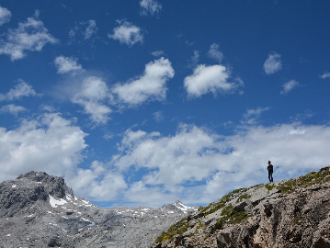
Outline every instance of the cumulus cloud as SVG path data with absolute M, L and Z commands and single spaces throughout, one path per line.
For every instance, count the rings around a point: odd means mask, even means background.
M 159 13 L 162 8 L 162 5 L 156 0 L 141 0 L 140 3 L 140 5 L 142 9 L 141 14 L 143 15 L 147 15 L 149 12 L 152 15 Z
M 4 24 L 5 23 L 9 22 L 12 15 L 10 11 L 6 8 L 0 6 L 0 26 Z
M 296 80 L 292 80 L 284 84 L 283 85 L 283 89 L 280 93 L 283 95 L 287 94 L 294 88 L 300 85 L 299 84 Z
M 144 74 L 137 78 L 129 80 L 127 83 L 122 84 L 118 84 L 113 87 L 112 92 L 118 96 L 119 101 L 129 105 L 137 105 L 149 100 L 156 100 L 160 101 L 165 99 L 167 90 L 166 83 L 169 79 L 174 77 L 174 71 L 171 65 L 171 62 L 167 59 L 161 58 L 149 63 L 145 67 Z
M 228 82 L 230 75 L 225 66 L 219 65 L 205 66 L 207 65 L 198 65 L 194 71 L 192 75 L 188 76 L 184 79 L 184 86 L 187 92 L 189 97 L 200 97 L 204 94 L 212 92 L 215 96 L 217 92 L 227 93 L 231 93 L 236 89 L 244 83 L 239 79 L 234 82 Z
M 84 38 L 85 40 L 90 39 L 93 34 L 97 34 L 96 33 L 98 29 L 96 23 L 96 21 L 94 20 L 90 20 L 87 22 L 87 26 L 86 29 L 84 33 Z
M 149 193 L 155 199 L 159 199 L 162 204 L 161 196 L 171 199 L 176 197 L 189 204 L 195 204 L 208 203 L 218 199 L 224 194 L 233 189 L 267 182 L 267 161 L 271 160 L 275 167 L 274 176 L 276 180 L 295 176 L 303 172 L 319 168 L 328 164 L 330 157 L 328 150 L 330 137 L 330 126 L 325 126 L 294 124 L 281 124 L 267 127 L 259 126 L 248 126 L 232 135 L 226 136 L 219 135 L 196 126 L 181 124 L 176 134 L 172 136 L 163 136 L 158 133 L 148 133 L 140 130 L 136 131 L 127 130 L 118 149 L 119 153 L 113 157 L 112 164 L 120 170 L 125 171 L 130 168 L 147 171 L 143 179 L 133 183 L 126 193 L 129 198 L 145 204 L 154 204 L 145 197 Z
M 132 23 L 128 22 L 125 20 L 117 20 L 117 22 L 120 26 L 114 28 L 113 33 L 114 34 L 109 34 L 108 37 L 112 39 L 117 40 L 121 43 L 131 46 L 137 43 L 143 43 L 143 36 L 140 28 L 136 26 Z
M 12 114 L 16 116 L 19 112 L 23 112 L 28 110 L 24 107 L 13 104 L 9 104 L 9 105 L 2 106 L 0 109 L 0 113 L 8 113 Z
M 0 94 L 0 101 L 6 101 L 4 100 L 10 101 L 20 99 L 23 97 L 36 96 L 37 94 L 33 88 L 25 82 L 23 80 L 19 80 L 20 83 L 15 86 L 15 87 L 11 89 L 5 94 Z
M 77 63 L 77 59 L 68 57 L 61 56 L 57 56 L 54 62 L 57 68 L 59 74 L 63 74 L 76 71 L 82 70 L 82 66 L 81 65 Z
M 104 102 L 108 101 L 110 96 L 106 83 L 99 77 L 90 76 L 85 78 L 82 83 L 81 89 L 72 97 L 71 101 L 82 106 L 83 106 L 85 113 L 90 115 L 91 120 L 96 124 L 104 124 L 109 120 L 109 115 L 112 111 Z
M 10 130 L 0 127 L 0 155 L 1 159 L 0 164 L 0 181 L 16 178 L 19 174 L 28 172 L 32 170 L 37 171 L 44 171 L 53 175 L 61 176 L 67 171 L 75 167 L 82 159 L 82 152 L 86 146 L 84 138 L 87 134 L 82 131 L 79 127 L 72 125 L 71 121 L 65 119 L 57 113 L 47 113 L 34 120 L 26 120 L 22 121 L 21 125 L 15 129 Z
M 222 52 L 219 51 L 219 45 L 215 43 L 213 43 L 210 47 L 209 51 L 208 52 L 208 57 L 209 57 L 215 60 L 219 63 L 221 63 L 223 58 L 224 57 Z
M 82 195 L 92 200 L 97 201 L 109 201 L 115 199 L 117 195 L 127 187 L 126 183 L 122 175 L 116 172 L 110 170 L 106 168 L 102 162 L 97 161 L 93 161 L 91 166 L 87 169 L 78 169 L 73 173 L 68 174 L 66 180 L 68 184 L 73 186 L 77 195 Z
M 50 34 L 47 29 L 42 22 L 35 17 L 29 17 L 26 22 L 22 22 L 18 24 L 18 28 L 14 29 L 9 29 L 8 33 L 4 36 L 7 38 L 4 40 L 0 40 L 0 54 L 5 54 L 10 56 L 12 61 L 24 58 L 26 55 L 26 51 L 41 51 L 46 44 L 55 44 L 60 42 Z
M 322 79 L 325 79 L 330 77 L 330 72 L 325 72 L 324 74 L 320 76 Z
M 261 107 L 254 109 L 248 109 L 244 115 L 243 116 L 243 120 L 240 122 L 242 123 L 246 125 L 246 124 L 250 125 L 254 125 L 257 124 L 257 121 L 260 117 L 263 112 L 270 110 L 270 107 L 260 108 Z
M 281 55 L 276 53 L 271 53 L 264 63 L 264 65 L 263 67 L 266 74 L 273 74 L 277 72 L 282 69 L 282 66 Z

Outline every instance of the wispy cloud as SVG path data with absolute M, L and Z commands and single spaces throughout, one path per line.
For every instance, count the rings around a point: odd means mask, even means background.
M 113 33 L 114 34 L 109 34 L 108 37 L 112 39 L 117 40 L 121 43 L 131 46 L 137 43 L 143 43 L 143 36 L 140 28 L 136 26 L 132 23 L 128 22 L 125 20 L 117 20 L 117 22 L 120 26 L 114 28 Z
M 167 59 L 161 58 L 149 63 L 145 67 L 144 74 L 136 79 L 136 78 L 130 80 L 126 83 L 122 84 L 118 84 L 113 87 L 112 92 L 118 96 L 119 102 L 130 105 L 137 105 L 149 100 L 155 100 L 160 101 L 165 99 L 167 90 L 166 83 L 168 80 L 174 76 L 174 71 L 171 65 L 171 62 Z
M 164 120 L 164 116 L 162 112 L 160 111 L 156 111 L 158 112 L 154 112 L 153 115 L 156 122 L 162 122 Z
M 150 54 L 156 57 L 159 57 L 164 55 L 165 54 L 164 51 L 160 50 L 158 50 L 153 52 Z
M 156 0 L 141 0 L 140 3 L 140 5 L 142 9 L 141 14 L 143 15 L 147 15 L 149 12 L 152 15 L 159 13 L 162 8 L 162 5 Z
M 12 15 L 10 11 L 6 8 L 0 6 L 0 26 L 4 24 L 5 23 L 9 22 Z
M 18 113 L 21 112 L 27 111 L 28 110 L 24 107 L 13 104 L 9 104 L 9 105 L 2 106 L 0 109 L 0 113 L 9 113 L 15 115 L 16 117 Z
M 198 65 L 194 71 L 192 75 L 188 76 L 184 79 L 184 86 L 187 92 L 189 97 L 199 97 L 210 92 L 215 95 L 219 92 L 224 93 L 230 93 L 237 89 L 238 87 L 243 85 L 243 82 L 240 80 L 233 80 L 237 82 L 228 82 L 230 75 L 225 66 L 219 65 L 205 66 L 207 65 Z
M 9 90 L 10 91 L 5 94 L 0 94 L 0 101 L 10 101 L 20 99 L 24 97 L 35 96 L 37 96 L 38 95 L 32 87 L 22 80 L 19 80 L 19 84 L 18 84 L 13 88 Z
M 322 79 L 330 78 L 330 72 L 325 72 L 324 74 L 320 76 Z
M 221 63 L 223 59 L 223 53 L 219 51 L 219 45 L 215 43 L 213 43 L 210 47 L 209 51 L 208 52 L 208 57 L 209 57 L 216 60 L 219 63 Z
M 57 68 L 59 74 L 63 74 L 71 72 L 83 70 L 81 65 L 77 63 L 77 59 L 68 57 L 60 56 L 56 57 L 56 58 L 54 62 Z
M 97 34 L 96 33 L 98 29 L 96 23 L 96 21 L 94 20 L 90 20 L 87 22 L 87 26 L 85 31 L 84 34 L 85 37 L 84 38 L 85 40 L 90 39 L 93 34 Z
M 266 74 L 273 74 L 277 72 L 282 69 L 282 66 L 281 55 L 276 53 L 271 53 L 264 63 L 264 65 L 263 67 Z
M 257 122 L 263 112 L 270 110 L 270 107 L 260 108 L 261 107 L 254 109 L 248 109 L 246 112 L 243 116 L 243 120 L 241 122 L 242 124 L 247 125 L 253 125 L 257 124 Z
M 10 56 L 12 61 L 24 58 L 26 55 L 26 51 L 41 51 L 46 44 L 57 44 L 59 41 L 50 34 L 47 29 L 42 22 L 35 17 L 29 17 L 26 22 L 22 22 L 18 24 L 18 28 L 14 29 L 9 29 L 8 33 L 5 35 L 6 39 L 4 40 L 0 40 L 0 54 L 5 54 Z
M 283 89 L 280 93 L 283 95 L 287 94 L 291 91 L 296 87 L 300 85 L 299 84 L 296 80 L 292 80 L 284 84 L 283 85 Z
M 195 68 L 199 61 L 200 54 L 198 50 L 195 50 L 193 55 L 190 60 L 188 66 L 189 67 Z

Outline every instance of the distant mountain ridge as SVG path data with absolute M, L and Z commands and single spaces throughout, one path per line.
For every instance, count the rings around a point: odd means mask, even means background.
M 160 235 L 151 247 L 156 248 L 198 248 L 265 248 L 269 247 L 276 248 L 330 248 L 330 165 L 317 172 L 312 172 L 300 177 L 268 184 L 262 184 L 247 188 L 237 189 L 215 202 L 182 219 Z
M 117 247 L 149 247 L 159 234 L 178 220 L 190 213 L 197 211 L 197 207 L 187 207 L 178 201 L 158 209 L 152 208 L 128 208 L 124 207 L 108 208 L 99 208 L 83 198 L 75 196 L 73 190 L 66 185 L 63 178 L 51 176 L 43 172 L 30 172 L 20 176 L 15 180 L 6 181 L 0 184 L 0 247 Z

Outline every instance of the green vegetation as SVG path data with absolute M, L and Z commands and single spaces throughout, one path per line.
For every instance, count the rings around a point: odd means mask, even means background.
M 293 224 L 297 224 L 300 223 L 301 219 L 302 221 L 302 217 L 300 216 L 296 216 L 298 217 L 295 217 L 292 221 Z
M 303 176 L 299 177 L 296 179 L 291 179 L 283 183 L 278 186 L 278 190 L 279 188 L 283 194 L 284 193 L 288 194 L 293 192 L 298 188 L 309 186 L 316 184 L 322 184 L 330 181 L 330 174 L 329 170 L 322 170 L 318 172 L 311 172 Z
M 251 198 L 251 195 L 247 194 L 243 194 L 237 199 L 236 203 L 238 203 L 245 199 L 247 199 Z
M 174 235 L 179 234 L 181 237 L 182 235 L 182 234 L 188 230 L 189 224 L 187 218 L 184 218 L 177 223 L 171 226 L 167 231 L 162 233 L 156 240 L 156 242 L 160 242 L 165 241 L 169 239 L 173 240 Z
M 267 183 L 269 184 L 265 184 L 265 188 L 269 191 L 270 191 L 276 186 L 272 183 Z
M 221 229 L 224 225 L 225 224 L 237 224 L 241 223 L 248 218 L 252 216 L 253 215 L 249 215 L 244 211 L 237 211 L 233 208 L 232 204 L 227 205 L 229 206 L 224 207 L 221 213 L 221 218 L 217 221 L 215 226 L 213 230 L 211 231 L 215 232 L 216 229 Z

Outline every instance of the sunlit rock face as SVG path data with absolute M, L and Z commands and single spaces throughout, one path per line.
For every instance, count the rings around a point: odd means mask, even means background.
M 20 176 L 15 180 L 6 181 L 0 184 L 0 247 L 117 247 L 148 247 L 163 231 L 183 217 L 198 210 L 197 208 L 184 206 L 180 201 L 158 209 L 152 208 L 128 208 L 124 207 L 116 208 L 101 208 L 94 205 L 85 199 L 74 195 L 74 191 L 66 185 L 63 178 L 51 176 L 43 172 L 30 172 Z
M 273 247 L 306 247 L 321 248 L 330 247 L 330 165 L 317 172 L 312 172 L 297 178 L 264 185 L 257 185 L 250 188 L 238 189 L 226 195 L 218 201 L 213 203 L 182 219 L 161 235 L 151 247 L 155 248 L 190 247 L 219 248 L 252 247 L 256 248 Z

